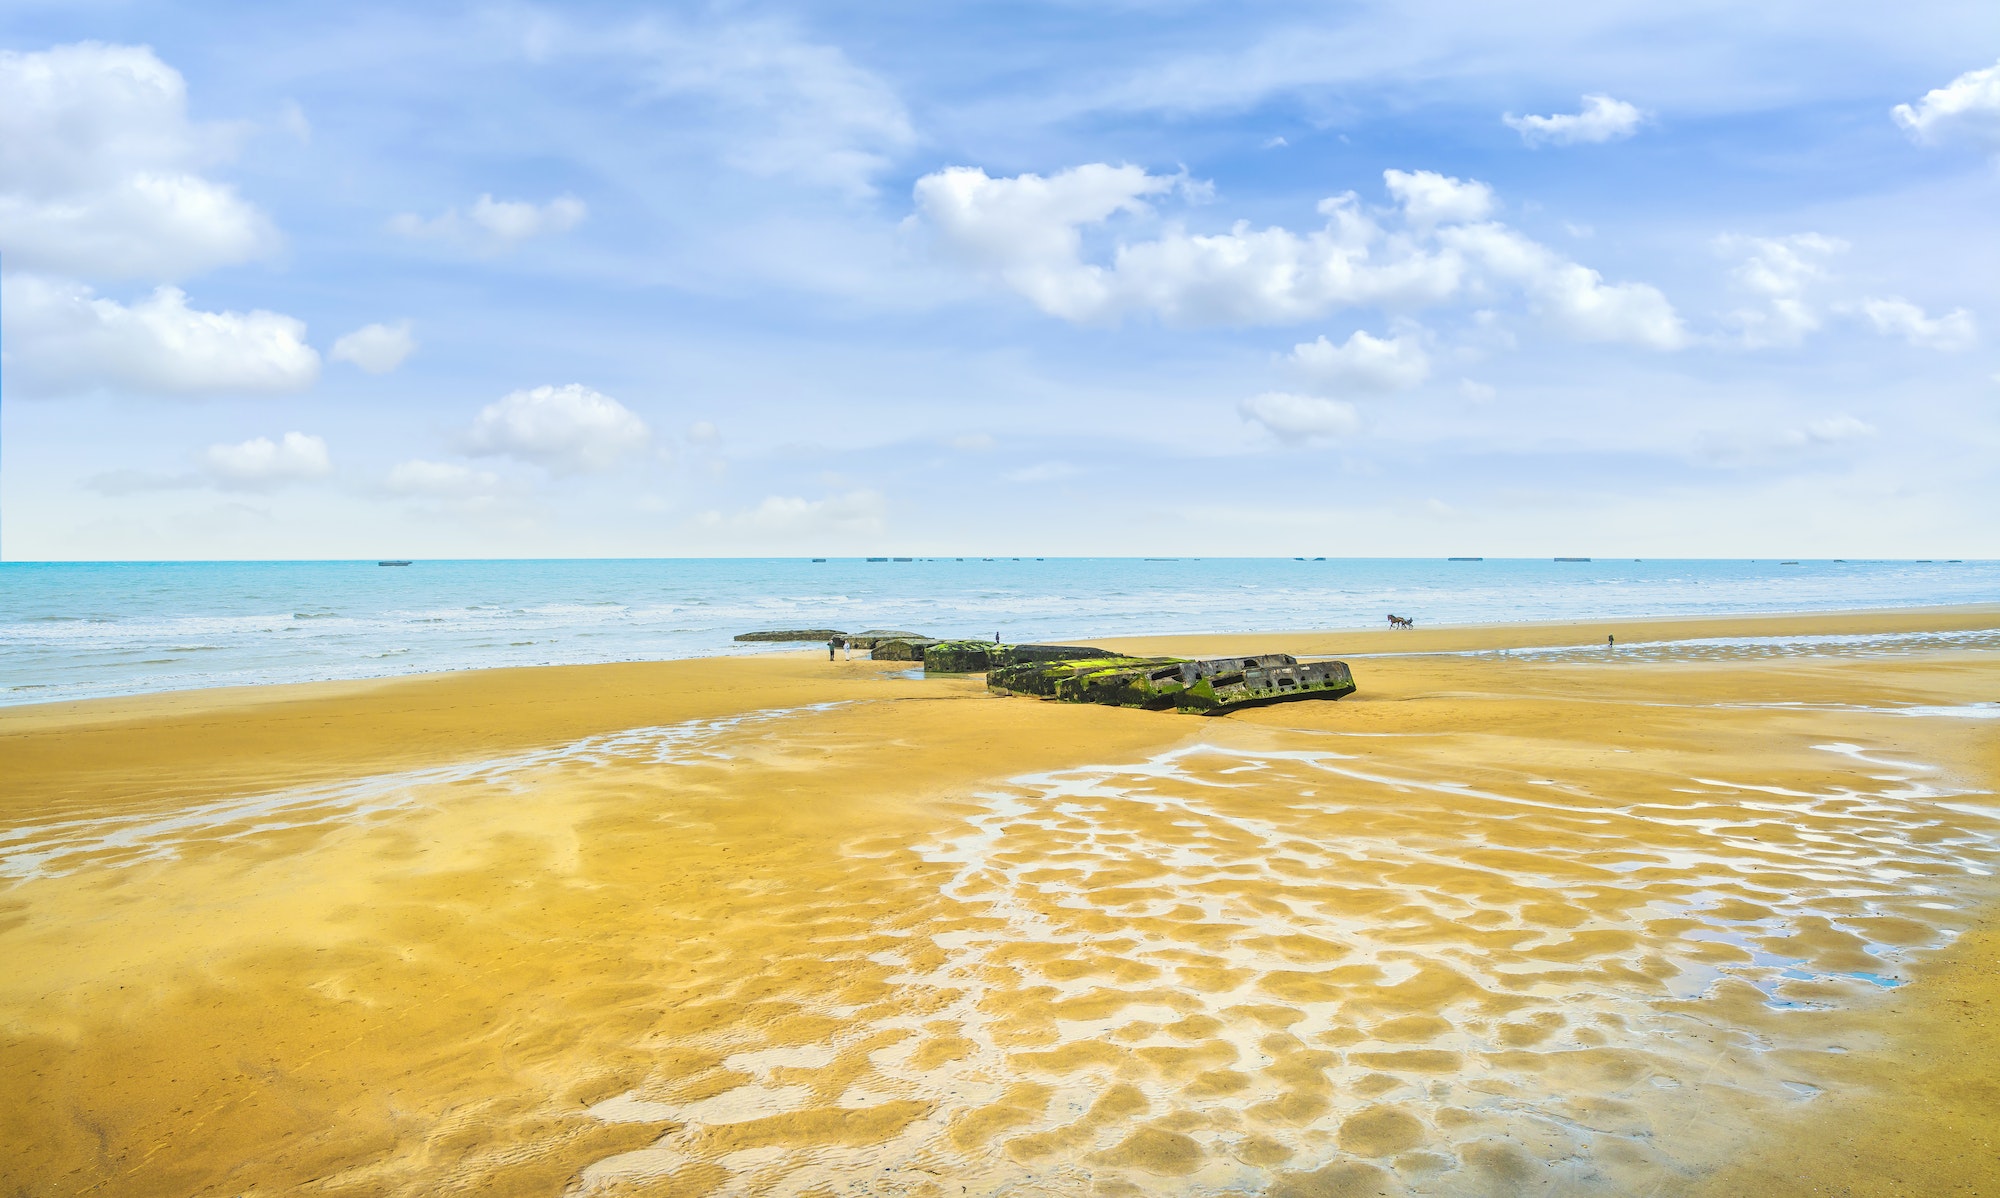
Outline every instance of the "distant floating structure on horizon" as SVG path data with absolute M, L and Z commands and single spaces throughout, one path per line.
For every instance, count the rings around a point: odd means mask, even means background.
M 1556 557 L 1552 560 L 1559 563 L 1589 563 L 1592 559 L 1588 557 Z
M 406 567 L 414 564 L 409 560 L 380 560 L 376 563 L 380 567 Z
M 825 563 L 829 559 L 822 557 L 815 557 L 810 560 L 814 563 Z
M 1471 561 L 1475 562 L 1484 560 L 1483 557 L 1473 556 L 1454 556 L 1447 559 L 1449 561 Z

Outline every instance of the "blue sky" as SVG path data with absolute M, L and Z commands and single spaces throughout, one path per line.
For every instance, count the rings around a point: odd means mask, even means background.
M 35 4 L 0 11 L 1 552 L 9 559 L 936 553 L 2000 556 L 2000 7 L 1985 5 L 1032 4 L 815 6 Z

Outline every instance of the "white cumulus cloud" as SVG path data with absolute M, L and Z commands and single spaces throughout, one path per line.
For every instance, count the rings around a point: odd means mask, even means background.
M 468 444 L 475 453 L 508 456 L 541 465 L 558 473 L 600 472 L 613 468 L 625 455 L 643 449 L 650 439 L 650 429 L 640 417 L 613 398 L 579 384 L 516 390 L 480 411 L 470 428 Z
M 1313 341 L 1296 345 L 1285 360 L 1292 373 L 1314 390 L 1327 393 L 1382 392 L 1405 390 L 1418 386 L 1429 376 L 1430 364 L 1420 339 L 1412 333 L 1383 339 L 1358 330 L 1339 346 L 1322 336 Z
M 1408 172 L 1389 168 L 1384 173 L 1385 185 L 1401 206 L 1410 224 L 1422 228 L 1443 224 L 1457 224 L 1484 220 L 1490 215 L 1494 204 L 1493 192 L 1488 185 L 1477 181 L 1465 182 L 1457 178 L 1426 170 Z
M 1598 272 L 1567 259 L 1547 247 L 1497 223 L 1450 227 L 1439 234 L 1444 243 L 1460 252 L 1492 278 L 1519 286 L 1532 307 L 1557 326 L 1581 340 L 1635 344 L 1661 350 L 1677 349 L 1689 343 L 1685 327 L 1669 301 L 1659 290 L 1643 283 L 1606 283 Z
M 1932 141 L 1956 134 L 1963 134 L 2000 146 L 2000 61 L 1993 66 L 1967 71 L 1945 86 L 1930 90 L 1914 104 L 1899 104 L 1892 109 L 1893 119 L 1911 136 L 1921 141 Z
M 992 179 L 980 168 L 954 167 L 921 177 L 913 187 L 917 211 L 941 236 L 945 246 L 975 265 L 990 270 L 1048 313 L 1076 321 L 1101 317 L 1113 301 L 1105 271 L 1080 262 L 1083 226 L 1098 224 L 1117 213 L 1150 211 L 1145 198 L 1170 192 L 1177 181 L 1127 165 L 1087 164 L 1044 177 L 1032 173 Z
M 377 323 L 367 325 L 337 339 L 327 355 L 330 360 L 349 362 L 371 375 L 391 372 L 412 354 L 417 347 L 410 321 L 403 321 L 396 325 Z
M 1678 316 L 1660 291 L 1641 283 L 1606 283 L 1599 274 L 1487 218 L 1495 201 L 1487 185 L 1427 172 L 1385 171 L 1385 183 L 1398 203 L 1386 228 L 1349 193 L 1320 202 L 1323 227 L 1305 233 L 1239 222 L 1223 233 L 1197 235 L 1170 223 L 1152 238 L 1112 238 L 1107 262 L 1086 258 L 1084 232 L 1122 215 L 1147 218 L 1151 200 L 1188 185 L 1180 177 L 1150 175 L 1138 167 L 1091 164 L 1048 176 L 990 177 L 977 168 L 954 167 L 920 178 L 915 187 L 916 220 L 935 234 L 940 246 L 1060 319 L 1102 324 L 1139 311 L 1179 326 L 1285 324 L 1311 319 L 1335 309 L 1364 306 L 1419 307 L 1465 298 L 1475 283 L 1518 289 L 1554 324 L 1580 337 L 1673 349 L 1687 341 Z
M 482 194 L 463 215 L 454 207 L 429 220 L 412 213 L 399 214 L 390 220 L 389 229 L 404 236 L 469 242 L 489 251 L 504 252 L 531 238 L 564 233 L 579 225 L 588 214 L 586 203 L 571 195 L 561 195 L 543 204 L 524 200 L 497 200 L 490 194 Z
M 240 443 L 211 445 L 203 455 L 202 464 L 207 474 L 219 485 L 231 489 L 268 490 L 289 484 L 326 477 L 333 469 L 326 443 L 322 437 L 291 431 L 275 442 L 268 437 L 257 437 Z
M 1350 435 L 1359 428 L 1359 415 L 1354 406 L 1347 402 L 1314 396 L 1282 392 L 1267 392 L 1242 402 L 1238 407 L 1245 418 L 1262 426 L 1281 440 L 1295 442 L 1337 438 Z
M 0 306 L 7 346 L 5 358 L 11 382 L 29 394 L 68 394 L 102 389 L 164 395 L 273 394 L 302 390 L 317 380 L 320 355 L 305 341 L 305 324 L 291 317 L 267 311 L 211 312 L 192 308 L 181 289 L 164 286 L 130 306 L 99 296 L 81 283 L 15 275 L 0 279 Z
M 1887 336 L 1898 336 L 1913 346 L 1949 351 L 1969 349 L 1977 340 L 1976 324 L 1970 312 L 1961 307 L 1939 317 L 1930 317 L 1922 307 L 1900 297 L 1878 297 L 1864 300 L 1860 308 L 1877 332 Z
M 226 155 L 226 136 L 187 120 L 185 81 L 148 48 L 85 42 L 34 52 L 0 51 L 0 248 L 9 269 L 95 278 L 178 279 L 212 267 L 252 259 L 274 250 L 279 238 L 269 221 L 230 187 L 201 176 L 197 169 Z
M 1633 136 L 1644 119 L 1643 111 L 1631 104 L 1600 93 L 1582 97 L 1582 111 L 1573 114 L 1533 115 L 1519 117 L 1509 114 L 1503 115 L 1503 122 L 1518 132 L 1527 145 L 1555 144 L 1602 143 Z
M 1736 284 L 1759 300 L 1763 306 L 1739 309 L 1730 315 L 1742 342 L 1749 347 L 1792 346 L 1821 327 L 1823 317 L 1811 293 L 1831 277 L 1826 262 L 1849 249 L 1846 241 L 1811 232 L 1775 238 L 1727 237 L 1717 239 L 1718 250 L 1743 254 L 1743 260 L 1732 273 Z

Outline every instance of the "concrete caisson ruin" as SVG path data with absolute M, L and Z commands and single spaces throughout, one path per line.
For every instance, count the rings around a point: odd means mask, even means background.
M 982 673 L 997 668 L 1025 663 L 1105 657 L 1109 651 L 1093 647 L 1044 644 L 1006 644 L 974 640 L 933 642 L 922 655 L 927 673 Z
M 763 630 L 737 634 L 733 639 L 738 642 L 765 643 L 810 642 L 827 642 L 846 637 L 846 632 L 833 629 L 793 629 L 789 630 Z
M 881 644 L 890 641 L 927 641 L 931 639 L 920 633 L 880 629 L 848 634 L 834 641 L 835 646 L 852 649 L 873 650 Z
M 871 660 L 885 660 L 915 662 L 926 662 L 928 649 L 940 643 L 932 639 L 912 636 L 877 640 L 872 643 L 870 654 Z
M 1256 654 L 1206 659 L 1127 656 L 1093 646 L 1045 644 L 1009 644 L 979 640 L 941 640 L 906 631 L 873 630 L 857 633 L 814 628 L 739 634 L 738 641 L 790 641 L 825 638 L 830 646 L 868 650 L 873 660 L 921 663 L 926 674 L 985 674 L 988 688 L 998 694 L 1026 694 L 1054 700 L 1211 714 L 1293 700 L 1342 698 L 1356 690 L 1348 665 L 1339 661 L 1300 662 L 1289 654 Z
M 1139 658 L 1106 654 L 1101 656 L 1017 661 L 988 669 L 988 688 L 1005 694 L 1030 694 L 1057 700 L 1211 714 L 1294 700 L 1342 698 L 1356 690 L 1349 666 L 1341 661 L 1300 662 L 1289 654 L 1258 654 L 1209 659 Z

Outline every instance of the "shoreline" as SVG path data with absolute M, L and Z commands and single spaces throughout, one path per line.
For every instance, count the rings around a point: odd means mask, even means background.
M 1633 644 L 1718 637 L 1776 637 L 1800 635 L 1859 635 L 1930 631 L 1973 631 L 2000 628 L 2000 603 L 1929 606 L 1659 617 L 1627 617 L 1590 620 L 1524 621 L 1485 624 L 1421 625 L 1412 629 L 1295 630 L 1282 632 L 1162 634 L 1108 638 L 1087 642 L 1132 651 L 1196 656 L 1224 650 L 1220 642 L 1282 642 L 1285 651 L 1318 656 L 1347 652 L 1397 654 L 1602 646 L 1605 634 L 1631 638 Z
M 1318 657 L 1350 653 L 1369 656 L 1524 649 L 1585 648 L 1603 643 L 1599 634 L 1631 636 L 1633 644 L 1721 637 L 1888 634 L 1923 631 L 1948 632 L 2000 629 L 2000 602 L 1993 603 L 1660 617 L 1425 625 L 1409 630 L 1369 628 L 1052 637 L 1044 643 L 1087 644 L 1143 655 L 1229 655 L 1247 642 L 1268 651 Z M 821 650 L 783 647 L 684 657 L 522 666 L 480 666 L 363 677 L 136 691 L 84 698 L 0 703 L 0 735 L 11 721 L 72 716 L 77 718 L 142 716 L 175 706 L 189 711 L 235 707 L 257 699 L 282 700 L 355 697 L 386 686 L 471 676 L 501 677 L 543 671 L 635 669 L 693 662 L 733 663 L 777 659 L 812 659 Z
M 815 649 L 641 663 L 499 669 L 157 694 L 0 708 L 0 836 L 55 846 L 62 868 L 0 882 L 0 951 L 34 965 L 0 984 L 1 1130 L 18 1146 L 0 1180 L 39 1193 L 61 1176 L 143 1194 L 321 1188 L 333 1194 L 757 1189 L 760 1169 L 811 1169 L 830 1185 L 895 1169 L 946 1171 L 988 1194 L 1060 1166 L 1163 1194 L 1202 1184 L 1484 1192 L 1537 1167 L 1534 1111 L 1570 1120 L 1547 1160 L 1582 1153 L 1615 1180 L 1689 1193 L 1908 1192 L 1917 1176 L 1991 1177 L 2000 1160 L 1971 1140 L 1999 1069 L 1996 883 L 1960 868 L 2000 864 L 2000 751 L 1987 720 L 1898 717 L 1896 704 L 1992 704 L 1995 656 L 1984 649 L 1583 662 L 1477 653 L 1584 635 L 1835 636 L 2000 629 L 1998 607 L 1374 632 L 1350 699 L 1260 708 L 1220 720 L 989 697 L 976 677 L 907 678 L 908 663 L 826 662 Z M 1257 648 L 1364 650 L 1353 633 L 1270 634 Z M 1106 645 L 1201 651 L 1191 636 Z M 1893 1111 L 1906 1115 L 1893 1136 L 1858 1134 Z

